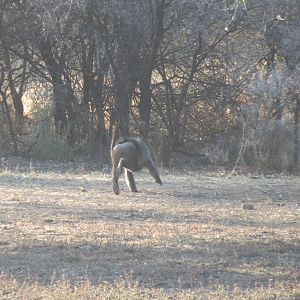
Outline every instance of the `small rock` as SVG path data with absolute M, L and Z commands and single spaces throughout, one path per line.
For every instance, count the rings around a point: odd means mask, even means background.
M 90 245 L 81 245 L 83 246 L 79 246 L 79 248 L 82 252 L 84 255 L 89 256 L 94 249 L 94 247 Z
M 241 209 L 242 208 L 243 209 L 250 210 L 254 210 L 254 205 L 252 204 L 246 203 L 242 203 Z
M 9 245 L 9 242 L 5 241 L 0 241 L 0 246 L 4 246 Z
M 53 223 L 56 221 L 53 219 L 45 219 L 45 221 L 43 222 L 49 223 Z
M 87 192 L 87 190 L 85 188 L 81 187 L 78 189 L 82 192 Z

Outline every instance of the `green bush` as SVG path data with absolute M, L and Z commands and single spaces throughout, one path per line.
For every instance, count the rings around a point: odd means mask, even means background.
M 67 143 L 66 134 L 56 134 L 55 129 L 53 115 L 53 107 L 52 94 L 49 89 L 45 88 L 43 93 L 40 93 L 39 90 L 35 91 L 34 93 L 30 94 L 32 100 L 30 114 L 34 124 L 32 129 L 31 136 L 31 144 L 33 146 L 30 152 L 30 156 L 35 159 L 46 160 L 50 160 L 59 161 L 68 159 L 70 157 L 71 151 Z
M 56 135 L 54 128 L 54 123 L 52 118 L 47 118 L 39 123 L 37 130 L 36 142 L 34 146 L 32 154 L 36 158 L 42 160 L 52 160 L 59 161 L 68 159 L 70 156 L 70 150 L 67 143 L 65 135 Z

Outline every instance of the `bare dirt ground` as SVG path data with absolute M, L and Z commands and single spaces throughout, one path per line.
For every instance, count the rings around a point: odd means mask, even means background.
M 204 173 L 193 171 L 162 171 L 163 187 L 158 186 L 146 171 L 135 175 L 140 192 L 135 194 L 129 192 L 123 178 L 120 183 L 122 195 L 116 196 L 112 193 L 109 169 L 97 170 L 97 166 L 71 163 L 62 165 L 24 164 L 11 167 L 3 165 L 0 174 L 0 273 L 0 299 L 300 299 L 300 178 L 289 176 L 256 176 L 248 175 L 229 177 L 221 173 Z M 242 209 L 242 202 L 253 205 L 254 210 Z

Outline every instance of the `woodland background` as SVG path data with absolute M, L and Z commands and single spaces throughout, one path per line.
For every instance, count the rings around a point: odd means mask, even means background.
M 140 134 L 151 141 L 158 154 L 159 162 L 164 166 L 174 166 L 172 155 L 176 154 L 194 158 L 201 164 L 227 165 L 234 168 L 238 163 L 266 170 L 285 172 L 298 172 L 300 154 L 299 125 L 300 103 L 299 85 L 300 65 L 300 1 L 294 0 L 124 0 L 52 0 L 0 0 L 0 157 L 15 155 L 44 160 L 69 160 L 79 155 L 95 158 L 104 163 L 109 161 L 109 145 L 113 126 L 118 122 L 124 134 Z

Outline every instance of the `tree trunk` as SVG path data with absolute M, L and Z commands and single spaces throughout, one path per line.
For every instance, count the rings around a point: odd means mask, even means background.
M 67 128 L 67 121 L 65 101 L 65 94 L 64 83 L 62 79 L 60 69 L 58 63 L 56 62 L 52 52 L 52 46 L 50 40 L 47 38 L 40 40 L 39 46 L 39 50 L 47 68 L 51 78 L 53 90 L 54 114 L 55 130 L 57 134 L 63 133 Z
M 296 105 L 294 113 L 294 167 L 297 171 L 299 167 L 299 153 L 300 149 L 299 130 L 299 126 L 300 108 L 300 95 L 297 95 L 296 101 Z
M 5 65 L 7 70 L 9 87 L 10 89 L 13 102 L 14 108 L 16 112 L 16 116 L 20 119 L 18 120 L 22 120 L 24 113 L 24 108 L 21 95 L 18 92 L 16 88 L 14 80 L 12 74 L 12 69 L 11 62 L 8 49 L 5 46 L 4 48 L 4 57 Z
M 148 139 L 149 125 L 150 121 L 151 109 L 152 105 L 151 104 L 151 79 L 152 69 L 151 71 L 146 73 L 144 77 L 140 79 L 139 83 L 141 95 L 139 106 L 140 119 L 141 123 L 141 135 L 146 139 Z
M 8 125 L 12 142 L 14 151 L 14 153 L 17 157 L 19 155 L 19 151 L 17 143 L 16 135 L 14 130 L 13 125 L 10 114 L 9 109 L 7 102 L 7 98 L 5 93 L 1 90 L 0 91 L 2 98 L 3 108 L 3 112 L 4 110 L 7 118 L 8 124 Z
M 101 163 L 105 161 L 107 152 L 106 154 L 105 148 L 106 144 L 106 131 L 104 118 L 104 114 L 103 91 L 103 80 L 104 80 L 103 76 L 99 71 L 98 77 L 97 79 L 93 81 L 92 95 L 93 103 L 95 106 L 97 117 L 97 126 L 96 141 L 94 145 L 95 149 L 95 153 L 98 154 L 99 160 Z
M 46 65 L 52 80 L 53 89 L 54 111 L 55 130 L 57 134 L 67 133 L 68 142 L 71 147 L 75 144 L 75 131 L 76 113 L 74 107 L 75 97 L 72 88 L 70 80 L 67 75 L 63 70 L 61 64 L 56 61 L 52 52 L 52 45 L 50 40 L 47 38 L 40 41 L 39 45 L 39 49 L 42 57 Z M 66 81 L 65 83 L 63 79 L 63 74 Z
M 130 83 L 128 78 L 128 74 L 122 70 L 119 73 L 118 70 L 115 74 L 115 78 L 116 100 L 116 112 L 119 125 L 122 136 L 128 136 L 129 134 L 129 123 L 130 101 Z
M 125 91 L 123 94 L 121 91 L 123 89 L 120 89 L 117 94 L 117 100 L 116 109 L 120 128 L 122 136 L 128 136 L 129 134 L 129 112 L 130 98 L 126 90 Z
M 151 89 L 151 82 L 153 69 L 154 69 L 158 51 L 164 34 L 164 15 L 165 11 L 164 2 L 156 2 L 150 3 L 150 8 L 152 16 L 153 16 L 152 31 L 150 38 L 150 44 L 149 48 L 142 71 L 142 75 L 140 76 L 139 81 L 141 96 L 139 107 L 140 118 L 141 122 L 141 134 L 148 140 L 149 126 L 152 106 L 151 101 L 152 92 Z

